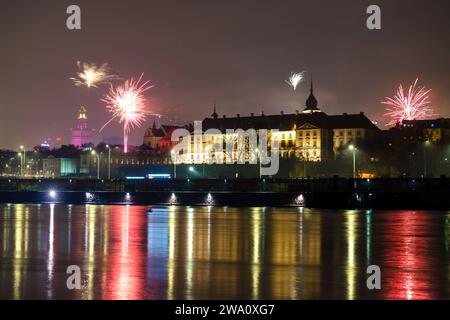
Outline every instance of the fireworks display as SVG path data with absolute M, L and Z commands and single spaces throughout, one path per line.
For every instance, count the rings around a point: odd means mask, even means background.
M 97 65 L 93 64 L 84 63 L 78 62 L 77 64 L 80 71 L 75 78 L 71 78 L 76 86 L 81 86 L 94 87 L 98 88 L 98 85 L 109 83 L 114 80 L 118 80 L 120 78 L 117 76 L 109 73 L 109 67 L 107 63 L 105 63 L 98 67 Z
M 143 73 L 137 81 L 132 78 L 128 80 L 122 85 L 115 87 L 111 86 L 108 94 L 101 100 L 107 104 L 106 108 L 111 115 L 112 113 L 112 117 L 100 130 L 100 131 L 114 120 L 116 120 L 123 125 L 124 143 L 124 153 L 127 153 L 128 135 L 133 128 L 140 127 L 150 113 L 146 109 L 146 100 L 143 94 L 144 92 L 153 87 L 149 81 L 141 82 L 143 75 Z
M 285 80 L 286 83 L 294 89 L 294 91 L 296 90 L 298 85 L 304 80 L 304 73 L 305 73 L 304 71 L 300 73 L 296 73 L 292 72 L 288 80 Z
M 410 86 L 408 91 L 405 91 L 402 85 L 400 85 L 394 97 L 390 98 L 386 96 L 386 100 L 381 103 L 387 105 L 385 116 L 390 117 L 390 122 L 386 125 L 391 126 L 404 121 L 402 120 L 421 120 L 430 118 L 436 115 L 433 111 L 429 95 L 432 89 L 428 90 L 424 87 L 417 87 L 418 80 L 417 78 L 413 85 Z

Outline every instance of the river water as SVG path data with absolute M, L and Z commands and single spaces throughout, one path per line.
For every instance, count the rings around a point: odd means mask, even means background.
M 0 299 L 450 299 L 449 214 L 445 212 L 321 210 L 317 209 L 295 208 L 169 207 L 158 207 L 148 211 L 148 207 L 120 205 L 19 205 L 0 205 Z M 381 271 L 381 290 L 367 289 L 367 268 L 371 265 L 378 265 Z M 68 290 L 66 269 L 72 265 L 80 267 L 80 290 Z

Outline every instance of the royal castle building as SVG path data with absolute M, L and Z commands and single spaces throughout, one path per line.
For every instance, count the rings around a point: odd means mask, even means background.
M 303 161 L 316 162 L 334 159 L 347 146 L 351 144 L 358 144 L 358 141 L 374 137 L 380 130 L 362 113 L 354 114 L 328 115 L 320 109 L 311 83 L 310 95 L 306 101 L 304 110 L 290 114 L 266 115 L 262 113 L 258 115 L 242 116 L 238 113 L 235 117 L 219 116 L 214 105 L 214 111 L 210 117 L 204 119 L 201 123 L 202 132 L 212 129 L 219 129 L 223 137 L 218 137 L 214 135 L 203 136 L 201 147 L 195 147 L 195 136 L 191 134 L 191 145 L 190 152 L 179 155 L 177 162 L 191 163 L 201 163 L 207 158 L 210 151 L 205 147 L 216 141 L 221 141 L 225 144 L 231 140 L 236 140 L 234 136 L 226 134 L 226 130 L 232 129 L 234 130 L 241 129 L 245 131 L 253 129 L 258 132 L 262 129 L 268 130 L 268 142 L 270 146 L 271 136 L 271 130 L 276 130 L 274 139 L 278 140 L 279 153 L 281 158 L 291 158 Z M 255 150 L 250 150 L 248 140 L 246 140 L 245 158 L 247 162 L 254 156 Z M 237 160 L 239 153 L 237 149 L 237 141 L 232 141 L 234 147 L 233 160 Z M 191 124 L 186 127 L 193 133 L 195 125 Z
M 358 141 L 374 137 L 380 130 L 363 113 L 353 114 L 329 115 L 322 111 L 314 94 L 313 85 L 311 81 L 310 95 L 306 101 L 304 109 L 291 114 L 280 113 L 276 115 L 265 115 L 262 111 L 260 115 L 251 114 L 245 117 L 239 114 L 233 117 L 219 116 L 214 105 L 214 111 L 211 116 L 201 121 L 202 132 L 213 129 L 221 131 L 221 137 L 211 134 L 203 136 L 200 148 L 195 145 L 194 124 L 189 124 L 184 127 L 191 133 L 190 151 L 183 154 L 177 155 L 177 162 L 190 163 L 203 163 L 210 155 L 206 146 L 210 145 L 216 141 L 221 141 L 225 144 L 233 139 L 233 160 L 236 161 L 239 156 L 238 147 L 238 142 L 235 135 L 226 134 L 226 130 L 239 130 L 247 131 L 254 129 L 257 133 L 263 129 L 268 131 L 268 143 L 270 148 L 272 129 L 278 142 L 279 153 L 281 158 L 289 158 L 313 162 L 329 160 L 334 159 L 347 146 L 351 144 L 358 144 Z M 153 126 L 146 131 L 144 142 L 153 147 L 157 147 L 159 141 L 170 140 L 173 130 L 157 129 Z M 249 141 L 245 140 L 245 161 L 250 161 L 255 155 L 255 150 L 250 150 Z M 226 158 L 225 152 L 220 157 Z

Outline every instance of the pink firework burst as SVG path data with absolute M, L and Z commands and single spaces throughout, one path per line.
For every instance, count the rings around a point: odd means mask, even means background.
M 385 116 L 390 118 L 390 122 L 386 125 L 390 126 L 401 123 L 405 120 L 422 120 L 436 116 L 431 106 L 431 101 L 429 95 L 432 89 L 428 90 L 424 87 L 417 87 L 418 80 L 417 78 L 413 85 L 410 86 L 408 91 L 406 93 L 401 84 L 393 98 L 386 97 L 386 100 L 381 103 L 387 105 Z
M 149 85 L 150 81 L 141 82 L 143 75 L 143 73 L 138 80 L 131 79 L 127 80 L 124 84 L 117 87 L 111 86 L 109 92 L 102 100 L 106 105 L 107 110 L 113 117 L 99 130 L 101 131 L 116 118 L 119 123 L 123 124 L 124 144 L 124 153 L 127 153 L 128 149 L 128 136 L 131 130 L 137 127 L 140 127 L 150 113 L 150 112 L 146 110 L 146 100 L 143 93 L 153 87 L 153 85 Z

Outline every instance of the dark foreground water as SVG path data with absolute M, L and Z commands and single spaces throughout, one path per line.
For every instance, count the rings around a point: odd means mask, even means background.
M 434 212 L 390 211 L 338 211 L 291 208 L 255 208 L 175 207 L 159 208 L 147 213 L 147 207 L 132 206 L 0 205 L 0 299 L 279 299 L 450 299 L 449 214 Z M 373 264 L 381 267 L 382 289 L 378 291 L 369 291 L 366 286 L 366 267 Z M 68 291 L 66 270 L 69 265 L 78 265 L 81 270 L 81 290 Z

